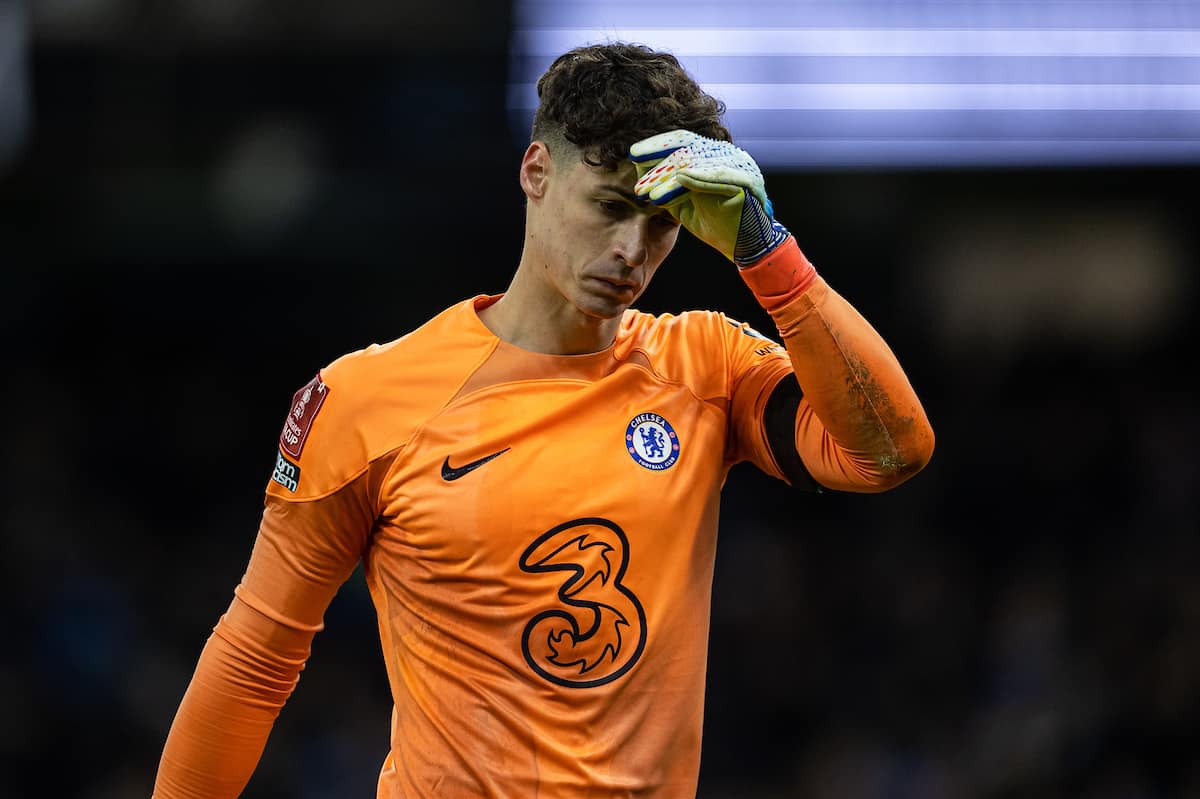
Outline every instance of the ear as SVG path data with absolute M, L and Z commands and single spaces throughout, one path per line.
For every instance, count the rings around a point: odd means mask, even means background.
M 548 185 L 548 180 L 554 171 L 554 164 L 548 148 L 543 141 L 534 141 L 528 147 L 522 159 L 520 170 L 520 185 L 529 200 L 538 200 L 545 196 Z

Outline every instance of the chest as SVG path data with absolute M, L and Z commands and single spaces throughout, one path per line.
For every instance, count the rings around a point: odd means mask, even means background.
M 726 416 L 717 406 L 695 396 L 687 386 L 660 380 L 644 369 L 628 368 L 599 381 L 541 380 L 495 385 L 456 400 L 423 427 L 406 448 L 384 489 L 384 513 L 392 531 L 430 563 L 510 563 L 515 553 L 547 531 L 581 518 L 604 518 L 628 533 L 631 545 L 646 551 L 667 547 L 682 530 L 695 529 L 725 477 Z

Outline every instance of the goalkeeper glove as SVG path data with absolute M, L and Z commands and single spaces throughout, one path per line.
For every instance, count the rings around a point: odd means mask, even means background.
M 681 128 L 644 139 L 630 147 L 630 156 L 639 177 L 634 190 L 639 199 L 665 208 L 688 230 L 741 267 L 759 261 L 785 241 L 790 233 L 773 218 L 773 207 L 765 192 L 763 176 L 756 163 L 745 151 L 729 142 L 707 138 Z

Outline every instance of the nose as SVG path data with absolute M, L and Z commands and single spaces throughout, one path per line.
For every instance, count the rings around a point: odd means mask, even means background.
M 639 214 L 620 225 L 614 244 L 614 255 L 628 266 L 633 267 L 639 267 L 646 262 L 648 255 L 648 219 Z

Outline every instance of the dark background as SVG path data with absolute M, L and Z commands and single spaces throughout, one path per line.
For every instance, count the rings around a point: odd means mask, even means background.
M 524 142 L 511 131 L 503 104 L 510 19 L 506 4 L 345 2 L 334 18 L 316 4 L 111 2 L 26 8 L 30 130 L 0 171 L 0 273 L 3 279 L 3 586 L 9 608 L 0 655 L 0 796 L 148 797 L 162 744 L 204 640 L 229 601 L 250 552 L 281 421 L 295 390 L 336 355 L 402 334 L 460 298 L 504 289 L 519 256 L 523 210 L 515 173 Z M 1200 722 L 1200 546 L 1196 533 L 1200 419 L 1195 412 L 1196 166 L 1105 168 L 768 172 L 777 211 L 826 278 L 877 326 L 903 361 L 939 436 L 933 463 L 911 482 L 883 496 L 797 495 L 742 465 L 727 484 L 716 577 L 701 797 L 1073 797 L 1131 799 L 1200 796 L 1200 760 L 1191 738 Z M 370 797 L 387 744 L 390 704 L 372 609 L 359 572 L 335 599 L 297 692 L 283 711 L 246 797 Z M 719 256 L 684 238 L 639 305 L 650 312 L 713 306 L 770 331 L 769 320 Z

